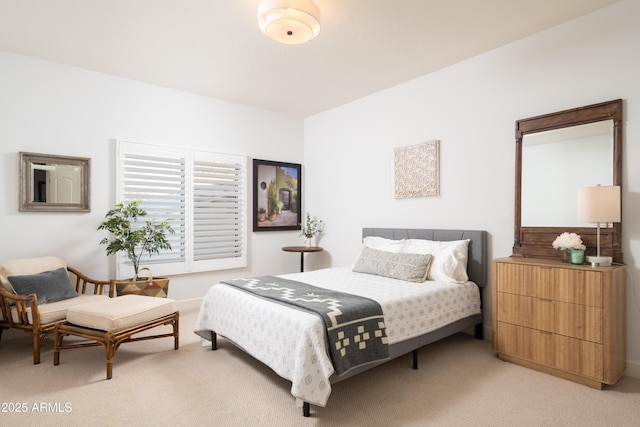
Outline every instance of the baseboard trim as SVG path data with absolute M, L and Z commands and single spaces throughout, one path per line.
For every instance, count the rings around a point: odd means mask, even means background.
M 638 362 L 627 360 L 627 367 L 624 373 L 624 375 L 638 379 L 640 379 L 640 362 Z
M 202 297 L 197 297 L 199 298 L 195 298 L 183 300 L 177 300 L 175 301 L 176 307 L 179 310 L 185 311 L 192 310 L 199 310 L 201 306 L 203 299 Z

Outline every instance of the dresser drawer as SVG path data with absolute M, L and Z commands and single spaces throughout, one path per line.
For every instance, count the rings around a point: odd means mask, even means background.
M 495 291 L 534 297 L 547 298 L 551 298 L 551 283 L 550 278 L 551 272 L 551 268 L 538 266 L 510 263 L 497 263 L 495 272 L 496 282 L 497 285 Z
M 533 329 L 500 322 L 497 322 L 497 346 L 496 350 L 500 353 L 528 360 L 546 366 L 553 366 L 554 362 L 554 354 L 552 338 L 552 334 L 543 332 Z
M 581 304 L 596 307 L 602 307 L 603 303 L 603 273 L 595 271 L 591 271 L 560 268 L 551 268 L 551 298 L 555 300 L 560 301 L 577 304 Z
M 497 297 L 497 307 L 495 311 L 498 321 L 526 327 L 548 332 L 598 343 L 602 343 L 602 308 L 567 303 L 551 300 L 498 292 Z
M 527 360 L 542 365 L 579 375 L 603 380 L 603 346 L 599 344 L 524 327 L 501 322 L 497 322 L 498 331 L 497 335 L 498 339 L 497 345 L 500 353 Z
M 603 276 L 601 272 L 570 268 L 548 267 L 544 266 L 510 263 L 497 263 L 496 267 L 497 285 L 496 291 L 532 297 L 536 297 L 568 303 L 586 305 L 596 307 L 602 307 L 603 301 Z

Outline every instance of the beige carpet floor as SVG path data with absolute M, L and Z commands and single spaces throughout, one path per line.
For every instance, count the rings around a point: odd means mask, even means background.
M 290 392 L 290 383 L 278 377 L 269 369 L 221 339 L 217 352 L 202 346 L 193 331 L 197 310 L 182 310 L 181 315 L 181 348 L 174 352 L 171 339 L 162 339 L 122 345 L 116 354 L 113 379 L 106 381 L 104 353 L 101 347 L 62 351 L 60 366 L 53 366 L 53 340 L 45 341 L 41 365 L 33 365 L 29 336 L 7 339 L 0 341 L 0 426 L 121 426 L 145 425 L 164 426 L 308 426 L 585 426 L 640 426 L 640 380 L 624 376 L 615 386 L 600 391 L 497 360 L 488 341 L 480 341 L 462 333 L 420 349 L 420 370 L 412 371 L 410 354 L 335 385 L 326 409 L 312 406 L 312 417 L 304 419 Z

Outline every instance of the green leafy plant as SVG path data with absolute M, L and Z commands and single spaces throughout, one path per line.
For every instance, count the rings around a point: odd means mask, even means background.
M 320 220 L 316 217 L 311 217 L 309 213 L 307 213 L 305 222 L 301 229 L 300 237 L 304 235 L 307 238 L 311 238 L 320 233 L 324 232 L 324 224 L 322 220 Z
M 107 256 L 120 252 L 125 252 L 128 258 L 132 262 L 136 276 L 138 274 L 140 261 L 146 252 L 150 258 L 153 253 L 158 254 L 160 250 L 170 250 L 171 246 L 166 237 L 167 233 L 175 233 L 167 221 L 159 222 L 146 221 L 142 224 L 138 222 L 140 218 L 144 218 L 148 213 L 140 208 L 140 201 L 134 201 L 126 205 L 120 203 L 105 215 L 106 220 L 98 226 L 98 230 L 106 230 L 114 236 L 111 240 L 105 237 L 99 243 L 107 245 L 106 250 Z

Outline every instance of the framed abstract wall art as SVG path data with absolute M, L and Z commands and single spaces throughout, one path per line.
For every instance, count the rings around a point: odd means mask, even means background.
M 431 196 L 439 196 L 439 140 L 432 141 L 410 146 L 400 147 L 394 149 L 394 194 L 395 198 L 409 198 Z

